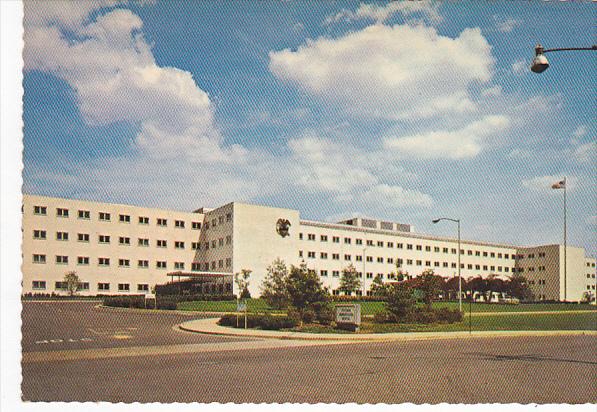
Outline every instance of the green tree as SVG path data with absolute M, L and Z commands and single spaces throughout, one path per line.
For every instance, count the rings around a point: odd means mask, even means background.
M 403 282 L 404 283 L 396 283 L 386 288 L 386 309 L 392 317 L 394 321 L 399 321 L 405 318 L 408 314 L 412 312 L 416 303 L 412 288 L 407 283 Z
M 431 310 L 433 302 L 438 294 L 442 291 L 445 280 L 441 276 L 434 274 L 433 270 L 426 270 L 414 280 L 413 285 L 416 289 L 420 291 L 421 295 L 421 299 L 426 306 L 428 310 Z
M 239 292 L 240 298 L 250 298 L 250 293 L 248 289 L 250 283 L 249 279 L 252 271 L 247 269 L 242 269 L 240 273 L 237 272 L 234 276 L 234 280 L 237 286 Z
M 380 274 L 377 274 L 373 280 L 370 289 L 371 294 L 375 296 L 385 296 L 388 292 L 388 286 L 384 283 L 382 278 Z
M 343 291 L 345 294 L 349 295 L 355 292 L 361 288 L 361 282 L 358 277 L 358 274 L 355 267 L 352 264 L 347 267 L 343 269 L 341 278 L 340 283 L 339 290 Z
M 527 279 L 523 276 L 519 274 L 514 274 L 510 276 L 505 286 L 505 290 L 511 297 L 516 298 L 522 301 L 530 300 L 532 296 L 532 293 L 528 286 Z
M 80 279 L 76 273 L 75 271 L 70 271 L 65 274 L 65 275 L 63 280 L 66 285 L 66 288 L 70 296 L 72 296 L 76 294 L 79 289 L 81 284 Z
M 315 271 L 308 269 L 305 263 L 303 263 L 297 267 L 292 265 L 286 283 L 286 287 L 290 305 L 297 312 L 302 326 L 304 320 L 308 320 L 313 317 L 311 314 L 318 313 L 326 308 L 330 298 L 328 290 L 324 288 Z
M 277 309 L 283 309 L 288 307 L 289 299 L 286 284 L 289 272 L 287 267 L 284 261 L 278 258 L 267 268 L 267 274 L 263 282 L 261 289 L 262 291 L 261 296 L 267 303 L 270 307 Z

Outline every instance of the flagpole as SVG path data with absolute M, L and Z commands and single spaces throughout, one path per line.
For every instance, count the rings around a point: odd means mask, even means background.
M 567 184 L 566 177 L 564 177 L 564 301 L 568 300 L 567 299 Z

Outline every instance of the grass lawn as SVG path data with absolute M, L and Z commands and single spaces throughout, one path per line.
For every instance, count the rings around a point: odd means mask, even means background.
M 593 313 L 563 313 L 526 315 L 515 315 L 511 316 L 503 315 L 472 317 L 472 331 L 526 330 L 597 330 L 597 312 Z M 369 322 L 363 322 L 358 333 L 417 332 L 442 332 L 465 331 L 469 330 L 468 316 L 462 322 L 451 324 L 377 324 Z M 294 331 L 317 333 L 346 333 L 348 332 L 316 325 L 307 325 L 302 328 L 293 328 Z
M 476 312 L 505 312 L 550 311 L 589 310 L 597 310 L 596 305 L 582 304 L 562 304 L 558 303 L 548 304 L 496 304 L 472 303 L 473 316 Z M 236 301 L 192 301 L 178 303 L 178 309 L 183 310 L 213 312 L 236 312 Z M 255 313 L 264 312 L 275 313 L 284 313 L 272 309 L 261 299 L 248 299 L 247 303 L 248 313 Z M 353 302 L 361 305 L 361 312 L 362 316 L 374 315 L 384 309 L 384 302 Z M 458 309 L 458 302 L 438 302 L 434 303 L 434 308 L 448 307 L 452 309 Z M 469 309 L 469 304 L 463 301 L 463 309 L 466 314 Z M 333 302 L 332 305 L 343 303 L 341 302 Z

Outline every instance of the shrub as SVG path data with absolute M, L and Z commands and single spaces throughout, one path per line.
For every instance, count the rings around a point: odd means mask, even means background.
M 177 300 L 172 298 L 167 298 L 159 297 L 156 299 L 157 309 L 168 310 L 176 310 L 177 308 Z
M 437 317 L 437 322 L 448 323 L 453 323 L 462 321 L 463 317 L 463 313 L 460 311 L 455 309 L 453 310 L 447 308 L 435 309 Z
M 373 322 L 382 324 L 383 323 L 389 323 L 390 321 L 390 319 L 387 312 L 385 311 L 379 311 L 381 312 L 376 312 L 373 317 Z
M 433 323 L 438 321 L 437 312 L 433 310 L 418 308 L 408 313 L 404 318 L 404 323 L 428 324 Z
M 320 324 L 325 325 L 329 325 L 333 322 L 335 317 L 335 313 L 333 309 L 328 306 L 324 306 L 326 307 L 323 307 L 318 311 L 316 315 L 316 319 Z
M 145 308 L 145 299 L 144 295 L 130 295 L 126 296 L 118 296 L 104 297 L 103 302 L 104 306 L 118 307 L 133 308 Z
M 385 301 L 388 299 L 384 296 L 354 296 L 339 295 L 335 296 L 331 296 L 331 301 L 336 302 L 354 302 L 358 301 L 365 302 L 372 302 Z
M 389 313 L 399 320 L 403 319 L 413 311 L 415 307 L 416 300 L 413 294 L 413 290 L 403 283 L 393 285 L 388 291 L 387 295 L 387 302 L 386 306 Z
M 285 316 L 273 316 L 269 314 L 264 315 L 258 314 L 251 314 L 247 316 L 247 326 L 250 328 L 260 328 L 266 330 L 275 330 L 291 328 L 298 325 L 298 320 Z M 237 327 L 237 315 L 228 314 L 221 317 L 218 324 L 222 326 Z M 238 328 L 244 328 L 244 316 L 238 316 Z

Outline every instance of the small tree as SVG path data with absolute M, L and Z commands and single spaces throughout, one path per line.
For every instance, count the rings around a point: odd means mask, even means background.
M 288 269 L 284 261 L 278 258 L 267 268 L 267 274 L 263 282 L 261 289 L 262 291 L 261 296 L 267 303 L 270 307 L 277 309 L 283 309 L 287 307 L 289 303 L 289 299 L 286 286 L 288 275 Z
M 75 271 L 70 271 L 65 274 L 65 275 L 63 280 L 66 285 L 66 288 L 70 296 L 72 296 L 76 294 L 80 287 L 80 279 L 76 273 Z
M 299 267 L 291 266 L 290 272 L 287 279 L 286 286 L 290 304 L 298 313 L 301 325 L 304 320 L 308 320 L 313 312 L 317 313 L 327 307 L 327 303 L 329 299 L 328 289 L 324 288 L 320 280 L 315 271 L 308 269 L 305 263 L 302 263 Z
M 380 274 L 377 274 L 373 280 L 371 285 L 370 288 L 371 294 L 375 296 L 385 296 L 388 292 L 388 285 L 385 284 Z
M 386 289 L 387 295 L 386 308 L 393 318 L 394 321 L 398 321 L 405 318 L 414 309 L 416 302 L 413 291 L 407 283 L 396 283 Z
M 423 302 L 426 306 L 428 310 L 431 310 L 432 304 L 439 292 L 441 292 L 444 281 L 443 277 L 434 274 L 433 270 L 429 270 L 424 272 L 414 280 L 414 287 L 419 290 L 421 294 L 421 298 Z
M 242 269 L 240 273 L 237 272 L 234 276 L 234 280 L 237 286 L 239 292 L 240 298 L 250 298 L 250 293 L 248 289 L 250 283 L 249 280 L 252 271 L 247 269 Z
M 516 298 L 522 301 L 528 300 L 532 297 L 532 293 L 528 286 L 527 281 L 525 277 L 519 274 L 515 274 L 510 276 L 505 286 L 506 291 L 511 297 Z
M 355 267 L 351 263 L 347 268 L 343 268 L 342 275 L 340 282 L 339 290 L 343 291 L 345 294 L 349 295 L 355 292 L 361 288 L 361 282 L 358 278 L 358 274 Z

